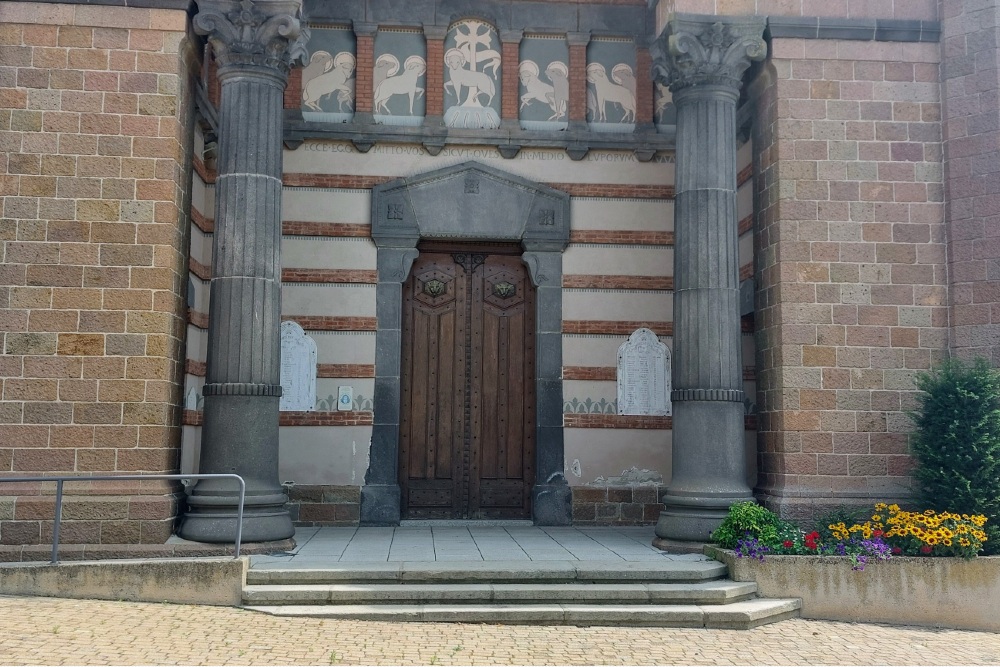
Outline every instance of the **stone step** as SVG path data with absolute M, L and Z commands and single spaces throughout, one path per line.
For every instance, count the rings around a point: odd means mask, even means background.
M 716 580 L 727 576 L 728 571 L 724 563 L 708 560 L 675 560 L 671 561 L 606 562 L 598 561 L 557 561 L 415 562 L 335 563 L 317 569 L 270 567 L 252 567 L 247 574 L 247 585 L 291 585 L 357 583 L 559 583 L 581 582 L 664 583 L 693 583 Z
M 752 598 L 756 592 L 756 583 L 719 580 L 699 583 L 614 583 L 604 584 L 582 583 L 495 583 L 373 584 L 250 585 L 243 589 L 243 602 L 248 605 L 397 604 L 481 604 L 492 603 L 515 604 L 548 603 L 652 604 L 684 604 L 721 605 Z
M 616 625 L 745 629 L 798 616 L 800 605 L 799 599 L 753 599 L 725 605 L 663 605 L 547 604 L 520 605 L 512 604 L 438 605 L 411 604 L 407 605 L 323 605 L 247 606 L 246 609 L 278 616 L 331 618 L 346 620 L 484 623 L 538 623 L 556 625 Z

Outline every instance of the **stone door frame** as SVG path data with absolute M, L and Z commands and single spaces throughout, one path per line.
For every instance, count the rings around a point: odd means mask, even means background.
M 570 195 L 476 162 L 467 162 L 378 185 L 372 191 L 372 236 L 377 248 L 376 314 L 377 318 L 374 413 L 369 465 L 361 492 L 361 525 L 398 525 L 400 517 L 400 488 L 398 482 L 398 465 L 401 409 L 402 287 L 419 252 L 416 245 L 423 240 L 519 242 L 523 250 L 522 257 L 536 291 L 536 480 L 532 492 L 532 514 L 535 525 L 569 525 L 571 521 L 571 492 L 564 475 L 564 447 L 562 417 L 562 254 L 569 242 Z

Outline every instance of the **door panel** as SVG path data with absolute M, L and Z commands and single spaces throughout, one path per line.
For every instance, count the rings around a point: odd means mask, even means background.
M 425 252 L 417 259 L 403 291 L 403 335 L 400 476 L 405 516 L 413 518 L 517 518 L 530 516 L 530 490 L 534 480 L 534 293 L 523 264 L 517 255 L 459 252 Z

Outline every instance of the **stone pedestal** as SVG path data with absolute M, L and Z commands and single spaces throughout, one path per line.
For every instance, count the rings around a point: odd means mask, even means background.
M 287 499 L 278 481 L 278 420 L 280 395 L 281 235 L 282 157 L 282 99 L 291 61 L 303 54 L 306 33 L 300 24 L 301 0 L 200 0 L 194 30 L 207 35 L 218 60 L 221 95 L 219 114 L 219 148 L 209 332 L 200 473 L 237 473 L 247 482 L 242 539 L 247 542 L 278 540 L 293 536 L 294 530 L 284 505 Z M 206 542 L 228 542 L 235 538 L 238 492 L 231 480 L 203 480 L 192 489 L 179 535 L 187 539 Z
M 676 186 L 675 203 L 673 383 L 673 477 L 662 500 L 665 506 L 655 530 L 659 538 L 705 541 L 722 520 L 730 504 L 753 498 L 745 478 L 742 373 L 736 201 L 736 110 L 742 75 L 752 61 L 765 57 L 764 19 L 737 19 L 677 14 L 651 48 L 656 80 L 670 87 L 677 110 Z

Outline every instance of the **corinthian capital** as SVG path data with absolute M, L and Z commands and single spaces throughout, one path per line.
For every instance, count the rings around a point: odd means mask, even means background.
M 208 36 L 220 65 L 220 71 L 230 67 L 254 67 L 271 69 L 286 76 L 292 62 L 305 55 L 305 44 L 309 37 L 308 29 L 302 23 L 302 0 L 197 0 L 199 10 L 193 21 L 196 33 Z
M 653 71 L 655 80 L 667 86 L 674 92 L 693 85 L 723 85 L 739 90 L 743 74 L 752 61 L 762 60 L 766 56 L 767 46 L 762 37 L 766 20 L 758 17 L 735 19 L 712 16 L 678 14 L 669 21 L 667 29 L 655 40 L 650 49 L 653 60 Z

